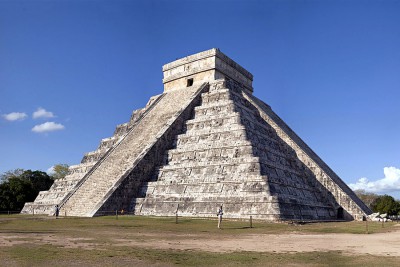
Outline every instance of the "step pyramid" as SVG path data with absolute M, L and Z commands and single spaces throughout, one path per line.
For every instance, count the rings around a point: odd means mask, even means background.
M 252 75 L 217 49 L 212 49 L 180 59 L 163 66 L 164 80 L 164 92 L 151 98 L 145 108 L 133 112 L 129 122 L 118 126 L 113 136 L 102 140 L 97 150 L 86 154 L 80 165 L 70 166 L 70 174 L 63 179 L 57 180 L 49 191 L 41 192 L 34 203 L 26 203 L 23 212 L 30 213 L 34 208 L 37 213 L 53 214 L 55 205 L 61 206 L 61 215 L 90 217 L 101 215 L 117 210 L 125 210 L 138 215 L 215 217 L 218 206 L 223 205 L 225 218 L 253 218 L 273 221 L 288 220 L 363 220 L 371 211 L 354 193 L 272 110 L 270 106 L 253 96 Z

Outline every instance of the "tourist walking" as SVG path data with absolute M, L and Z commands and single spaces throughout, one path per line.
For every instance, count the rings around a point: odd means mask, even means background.
M 221 205 L 217 213 L 218 219 L 218 229 L 221 229 L 221 227 L 223 212 L 222 205 Z
M 59 207 L 57 204 L 55 207 L 55 212 L 56 220 L 58 218 L 59 214 Z

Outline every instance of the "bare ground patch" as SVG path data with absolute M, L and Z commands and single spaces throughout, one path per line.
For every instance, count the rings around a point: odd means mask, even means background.
M 196 250 L 212 252 L 223 252 L 244 251 L 286 253 L 293 252 L 334 251 L 344 251 L 347 253 L 360 255 L 367 254 L 381 256 L 400 256 L 400 229 L 396 228 L 394 232 L 370 234 L 321 234 L 299 233 L 271 234 L 248 234 L 237 236 L 218 236 L 214 237 L 208 234 L 176 234 L 166 233 L 162 234 L 140 233 L 128 233 L 122 236 L 119 234 L 108 236 L 106 241 L 100 242 L 95 238 L 81 237 L 83 238 L 54 234 L 26 233 L 9 234 L 7 233 L 0 233 L 0 247 L 7 247 L 26 243 L 45 244 L 66 248 L 99 249 L 106 245 L 134 247 L 141 247 L 158 249 L 191 250 Z
M 279 223 L 253 222 L 253 228 L 249 227 L 249 221 L 224 221 L 224 229 L 218 231 L 215 220 L 179 218 L 179 223 L 175 223 L 175 218 L 154 218 L 137 216 L 84 218 L 65 218 L 57 219 L 49 217 L 27 216 L 0 216 L 0 266 L 115 266 L 119 265 L 142 266 L 250 266 L 374 266 L 378 265 L 397 266 L 400 253 L 400 228 L 394 222 L 385 225 L 368 223 L 369 234 L 365 234 L 367 224 L 362 222 L 318 223 L 301 225 Z

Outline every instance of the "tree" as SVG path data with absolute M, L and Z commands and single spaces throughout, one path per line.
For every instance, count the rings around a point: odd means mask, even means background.
M 0 175 L 0 183 L 8 181 L 11 178 L 20 177 L 18 176 L 22 175 L 25 170 L 23 169 L 18 168 L 13 170 L 7 171 Z
M 392 196 L 386 195 L 382 195 L 384 196 L 380 196 L 372 203 L 371 207 L 374 212 L 386 213 L 389 215 L 396 215 L 400 213 L 400 202 L 395 200 Z
M 36 196 L 31 183 L 28 181 L 16 178 L 13 178 L 8 181 L 1 184 L 0 187 L 0 210 L 4 210 L 19 211 L 23 208 L 25 202 L 30 202 L 34 200 Z
M 69 172 L 69 165 L 67 164 L 57 164 L 53 166 L 53 171 L 50 175 L 55 179 L 60 179 L 65 177 Z
M 27 170 L 22 172 L 13 170 L 15 171 L 9 171 L 1 175 L 3 181 L 0 185 L 0 210 L 7 211 L 7 210 L 16 211 L 20 211 L 23 207 L 26 202 L 30 202 L 34 201 L 40 191 L 48 190 L 53 183 L 53 179 L 44 172 L 40 171 L 35 171 Z
M 26 170 L 19 178 L 25 181 L 27 181 L 31 183 L 34 191 L 38 191 L 36 192 L 47 190 L 50 188 L 54 181 L 53 180 L 47 173 L 40 171 L 36 171 Z
M 357 196 L 369 207 L 372 209 L 371 204 L 380 196 L 374 193 L 366 192 L 365 190 L 359 189 L 354 191 Z

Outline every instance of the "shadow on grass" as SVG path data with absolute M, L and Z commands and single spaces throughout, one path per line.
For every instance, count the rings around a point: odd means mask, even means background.
M 47 230 L 39 231 L 21 230 L 15 231 L 17 230 L 12 230 L 2 229 L 0 232 L 0 233 L 13 234 L 53 234 L 62 232 L 63 231 Z
M 252 229 L 255 227 L 246 226 L 242 226 L 244 227 L 225 227 L 223 228 L 232 229 L 239 229 L 237 230 L 246 229 Z

